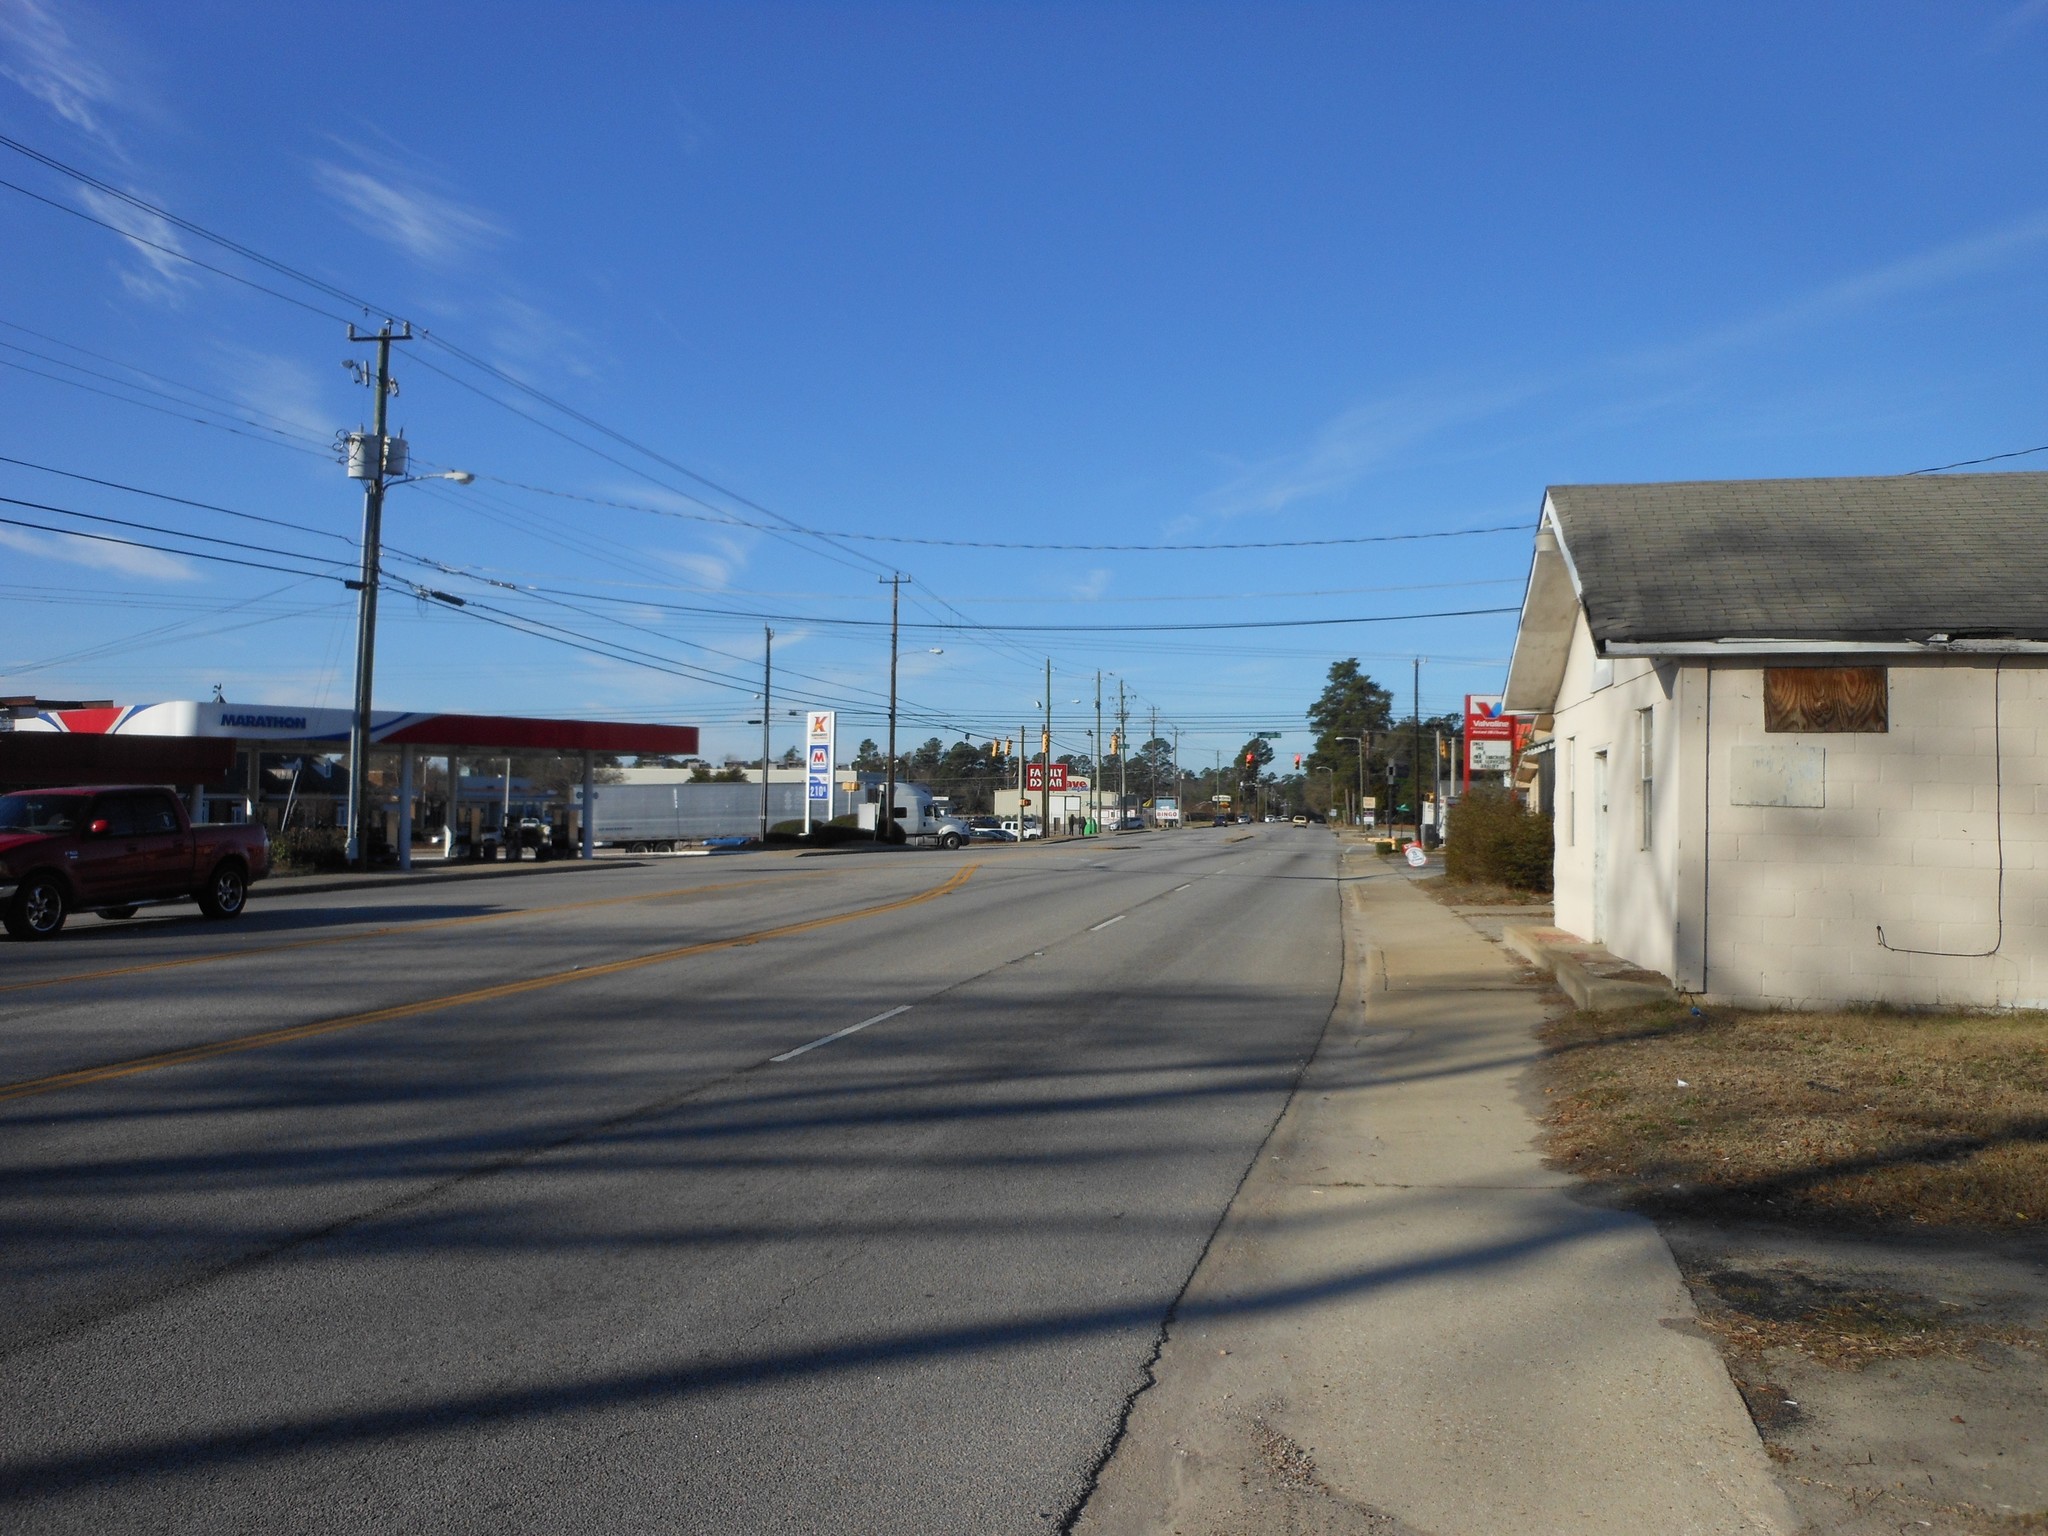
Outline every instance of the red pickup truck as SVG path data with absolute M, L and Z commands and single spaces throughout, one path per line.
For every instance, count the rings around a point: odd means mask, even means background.
M 110 918 L 129 918 L 145 903 L 195 898 L 206 917 L 234 918 L 244 910 L 249 883 L 270 873 L 269 835 L 262 826 L 193 825 L 176 794 L 149 786 L 89 786 L 0 794 L 0 922 L 18 940 L 48 939 L 59 932 L 71 910 L 90 910 Z

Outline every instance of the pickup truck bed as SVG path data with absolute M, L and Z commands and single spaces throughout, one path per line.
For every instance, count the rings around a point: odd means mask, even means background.
M 55 937 L 72 911 L 91 910 L 116 919 L 131 916 L 143 904 L 192 898 L 209 918 L 226 919 L 241 915 L 250 883 L 270 873 L 269 839 L 262 826 L 192 825 L 178 796 L 156 786 L 90 786 L 0 795 L 0 923 L 17 939 L 31 940 Z

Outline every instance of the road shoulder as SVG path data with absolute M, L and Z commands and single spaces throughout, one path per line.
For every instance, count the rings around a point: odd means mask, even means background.
M 1322 1047 L 1181 1299 L 1152 1375 L 1074 1528 L 1081 1533 L 1277 1531 L 1382 1536 L 1788 1532 L 1794 1525 L 1743 1403 L 1699 1324 L 1670 1252 L 1649 1222 L 1577 1199 L 1575 1181 L 1544 1166 L 1521 1080 L 1536 1056 L 1541 1003 L 1495 946 L 1369 856 L 1345 861 L 1346 980 Z

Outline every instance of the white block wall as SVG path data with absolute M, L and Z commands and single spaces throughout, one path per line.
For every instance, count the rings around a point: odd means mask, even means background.
M 1617 955 L 1712 997 L 1752 1005 L 1814 1006 L 1861 1000 L 1920 1006 L 2048 1007 L 2048 661 L 2007 659 L 2001 682 L 1994 657 L 1905 657 L 1889 662 L 1890 728 L 1886 733 L 1765 733 L 1762 665 L 1598 663 L 1582 618 L 1554 714 L 1557 760 L 1556 923 L 1572 933 L 1599 938 Z M 1741 806 L 1731 800 L 1731 751 L 1742 746 L 1808 746 L 1825 752 L 1820 808 Z M 1609 858 L 1605 932 L 1595 935 L 1593 755 L 1609 752 Z M 1654 784 L 1651 847 L 1641 848 L 1636 711 L 1653 710 Z

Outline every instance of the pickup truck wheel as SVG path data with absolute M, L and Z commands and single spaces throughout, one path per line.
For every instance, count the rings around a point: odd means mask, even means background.
M 962 840 L 958 834 L 950 831 L 941 835 L 939 841 L 942 848 L 948 851 L 954 851 L 962 847 Z
M 245 907 L 247 888 L 246 876 L 240 866 L 232 862 L 225 861 L 215 868 L 198 895 L 198 902 L 202 912 L 209 919 L 223 920 L 239 916 Z
M 99 914 L 102 918 L 117 920 L 123 920 L 134 917 L 140 909 L 135 905 L 125 905 L 100 909 Z
M 0 923 L 17 939 L 32 941 L 53 938 L 64 925 L 68 913 L 63 887 L 49 875 L 32 875 L 19 886 L 14 895 L 0 909 Z

